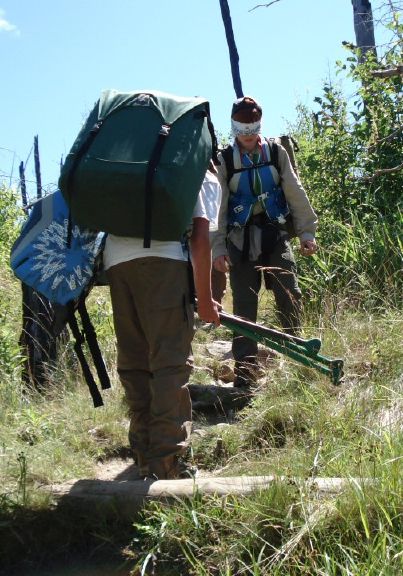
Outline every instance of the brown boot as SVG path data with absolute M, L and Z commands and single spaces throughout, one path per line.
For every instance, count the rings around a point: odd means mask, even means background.
M 149 468 L 148 463 L 146 459 L 143 454 L 138 452 L 139 451 L 134 451 L 134 457 L 136 465 L 138 469 L 139 475 L 141 477 L 145 477 L 149 475 Z
M 151 460 L 148 462 L 149 474 L 161 480 L 164 479 L 175 479 L 179 477 L 179 468 L 177 459 L 176 455 L 172 455 L 161 458 Z

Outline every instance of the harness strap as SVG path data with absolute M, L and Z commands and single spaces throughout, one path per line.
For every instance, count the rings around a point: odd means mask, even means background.
M 150 158 L 147 170 L 145 182 L 145 210 L 144 233 L 144 242 L 143 244 L 144 248 L 150 248 L 151 242 L 152 217 L 153 195 L 153 181 L 158 164 L 160 160 L 163 148 L 170 133 L 170 124 L 162 124 L 157 139 L 156 143 Z
M 273 165 L 280 175 L 280 172 L 278 158 L 278 146 L 274 139 L 269 139 L 265 138 L 265 141 L 268 147 L 269 157 L 265 161 L 249 166 L 242 166 L 240 163 L 240 155 L 239 158 L 239 167 L 238 164 L 238 158 L 235 164 L 234 159 L 235 152 L 232 145 L 228 145 L 225 149 L 221 150 L 221 153 L 225 162 L 227 173 L 227 183 L 229 183 L 234 174 L 240 173 L 246 171 L 250 171 L 254 169 Z
M 250 241 L 250 223 L 248 220 L 244 227 L 244 239 L 242 249 L 242 255 L 241 257 L 243 262 L 245 262 L 249 261 Z

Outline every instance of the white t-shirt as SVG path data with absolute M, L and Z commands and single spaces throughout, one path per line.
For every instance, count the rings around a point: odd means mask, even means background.
M 124 237 L 108 234 L 103 255 L 103 259 L 105 270 L 117 264 L 139 258 L 150 256 L 167 258 L 177 260 L 186 260 L 183 250 L 181 242 L 173 241 L 162 241 L 152 240 L 150 248 L 143 248 L 143 238 Z M 210 225 L 210 231 L 217 230 L 218 218 L 218 214 L 221 201 L 221 189 L 217 177 L 207 170 L 193 213 L 193 218 L 203 218 L 209 221 Z

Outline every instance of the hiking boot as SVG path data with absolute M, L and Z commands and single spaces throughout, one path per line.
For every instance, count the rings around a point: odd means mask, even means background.
M 133 451 L 134 453 L 134 460 L 136 465 L 138 469 L 138 472 L 140 477 L 144 477 L 148 476 L 149 472 L 149 467 L 145 457 L 141 453 L 137 451 Z
M 152 478 L 161 480 L 166 479 L 182 479 L 195 478 L 197 474 L 198 470 L 196 466 L 188 462 L 181 457 L 176 455 L 153 460 L 148 463 L 149 470 L 147 479 Z
M 175 479 L 179 478 L 179 468 L 176 455 L 171 455 L 171 456 L 153 459 L 148 462 L 149 476 L 155 476 L 158 480 L 169 479 Z

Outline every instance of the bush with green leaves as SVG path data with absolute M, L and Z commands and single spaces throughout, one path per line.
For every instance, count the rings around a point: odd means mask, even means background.
M 19 232 L 22 210 L 18 206 L 17 197 L 14 191 L 3 186 L 0 186 L 0 297 L 0 376 L 4 373 L 11 375 L 21 362 L 20 351 L 16 337 L 17 329 L 17 324 L 20 320 L 20 308 L 15 304 L 20 300 L 19 291 L 19 284 L 15 281 L 9 265 L 10 251 L 13 243 Z
M 351 105 L 340 89 L 329 81 L 324 86 L 323 95 L 314 99 L 320 110 L 314 113 L 305 106 L 299 106 L 297 123 L 291 128 L 300 146 L 298 162 L 302 180 L 320 219 L 318 237 L 321 248 L 317 256 L 311 260 L 300 261 L 301 282 L 313 301 L 321 301 L 327 293 L 343 295 L 365 304 L 401 303 L 402 207 L 403 174 L 401 154 L 403 143 L 402 116 L 403 112 L 401 96 L 402 86 L 401 74 L 381 78 L 373 74 L 382 64 L 371 55 L 362 63 L 358 63 L 357 53 L 347 57 L 347 64 L 338 63 L 338 72 L 346 70 L 357 88 L 356 99 Z M 385 56 L 383 65 L 389 67 L 397 66 L 401 59 L 401 49 L 397 43 Z

